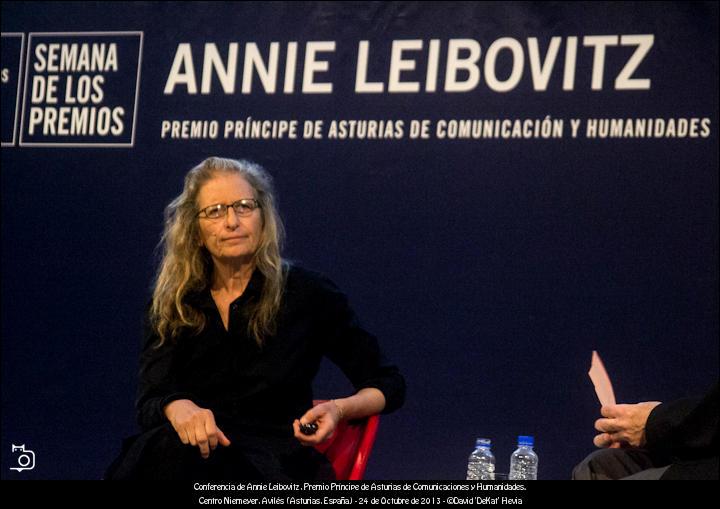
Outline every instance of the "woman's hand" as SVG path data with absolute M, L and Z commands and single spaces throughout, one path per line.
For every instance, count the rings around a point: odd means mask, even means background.
M 317 405 L 306 412 L 300 419 L 296 419 L 293 423 L 294 435 L 303 445 L 312 446 L 322 443 L 331 437 L 342 418 L 342 411 L 336 402 L 332 400 Z M 305 435 L 300 430 L 300 424 L 309 424 L 314 422 L 318 425 L 317 431 L 311 435 Z
M 210 456 L 210 451 L 215 449 L 218 444 L 229 447 L 230 441 L 216 425 L 213 412 L 209 409 L 201 408 L 188 399 L 181 399 L 173 401 L 164 407 L 164 413 L 174 428 L 183 444 L 199 447 L 202 457 L 206 459 Z

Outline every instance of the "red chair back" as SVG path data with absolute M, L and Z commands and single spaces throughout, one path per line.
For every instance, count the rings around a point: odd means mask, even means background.
M 338 480 L 362 480 L 376 436 L 379 423 L 379 415 L 373 415 L 366 418 L 353 421 L 342 421 L 336 429 L 332 437 L 323 443 L 315 446 L 316 449 L 327 457 L 331 464 Z M 314 405 L 324 402 L 323 400 L 315 400 Z

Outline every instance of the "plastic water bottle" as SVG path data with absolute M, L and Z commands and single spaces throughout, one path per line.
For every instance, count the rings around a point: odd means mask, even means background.
M 537 480 L 538 456 L 533 450 L 534 440 L 532 436 L 518 436 L 518 449 L 511 454 L 509 480 Z
M 476 447 L 469 457 L 466 480 L 494 480 L 495 462 L 495 458 L 491 451 L 491 439 L 479 438 L 476 441 Z

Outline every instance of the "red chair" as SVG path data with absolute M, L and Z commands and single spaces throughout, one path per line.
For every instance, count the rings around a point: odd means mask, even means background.
M 339 424 L 331 438 L 321 444 L 315 446 L 316 450 L 325 455 L 331 463 L 338 480 L 362 480 L 376 436 L 379 423 L 379 415 L 373 415 L 366 418 L 352 421 L 343 421 Z M 314 406 L 326 400 L 314 400 Z

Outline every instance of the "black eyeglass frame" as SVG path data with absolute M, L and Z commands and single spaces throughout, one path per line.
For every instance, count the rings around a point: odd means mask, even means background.
M 217 219 L 224 218 L 227 214 L 228 207 L 232 207 L 237 215 L 241 217 L 249 216 L 256 208 L 261 208 L 260 203 L 257 199 L 249 198 L 244 198 L 229 204 L 214 204 L 204 208 L 198 212 L 196 217 L 201 217 L 211 219 Z M 208 214 L 214 209 L 218 210 L 219 214 L 217 217 L 212 217 Z M 242 212 L 241 207 L 247 207 L 250 202 L 252 205 L 249 212 Z

